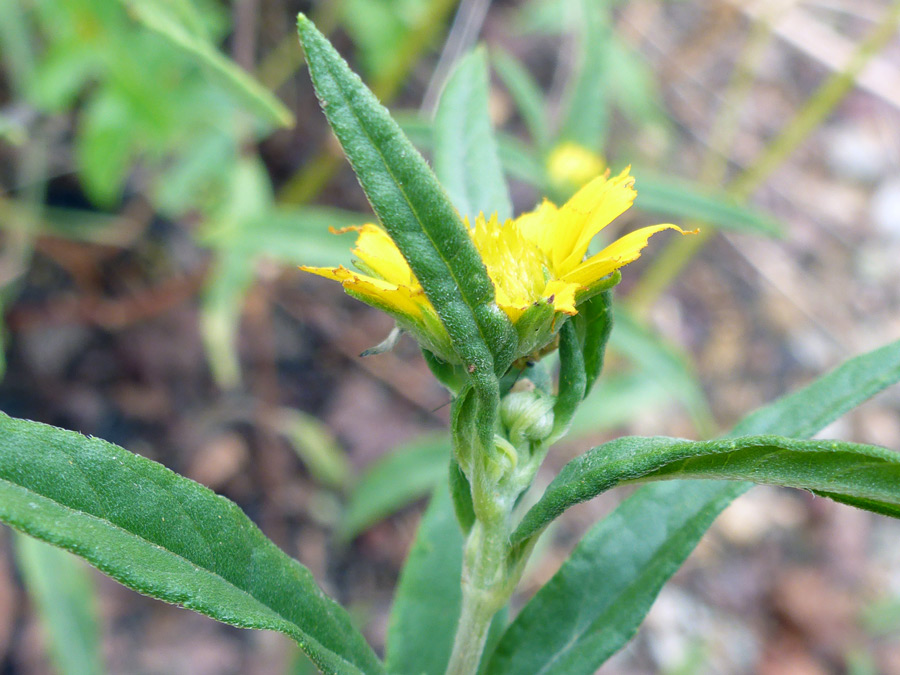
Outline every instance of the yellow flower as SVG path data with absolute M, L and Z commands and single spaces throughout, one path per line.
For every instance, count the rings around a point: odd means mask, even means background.
M 496 303 L 508 316 L 518 330 L 520 341 L 517 356 L 527 355 L 551 341 L 562 322 L 556 320 L 560 314 L 575 315 L 580 301 L 590 296 L 608 275 L 638 258 L 652 235 L 667 228 L 688 234 L 675 225 L 664 224 L 645 227 L 623 236 L 594 255 L 585 259 L 589 244 L 596 234 L 631 206 L 636 195 L 633 178 L 627 169 L 611 179 L 608 172 L 591 180 L 560 208 L 546 200 L 535 210 L 501 224 L 495 215 L 488 219 L 481 213 L 468 230 L 494 285 Z M 433 306 L 396 245 L 379 226 L 369 224 L 348 229 L 359 232 L 354 252 L 359 273 L 342 267 L 333 268 L 300 267 L 305 271 L 339 281 L 348 293 L 391 314 L 427 348 L 441 358 L 452 362 L 456 360 L 448 337 Z
M 568 192 L 585 183 L 602 172 L 605 167 L 605 162 L 600 155 L 577 143 L 570 141 L 566 141 L 555 146 L 549 154 L 546 161 L 547 173 L 553 185 L 560 189 Z

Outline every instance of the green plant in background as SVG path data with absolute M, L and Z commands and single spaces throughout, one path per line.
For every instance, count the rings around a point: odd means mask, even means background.
M 611 288 L 619 279 L 616 269 L 634 258 L 650 232 L 639 230 L 582 263 L 583 245 L 633 198 L 628 179 L 599 179 L 560 209 L 545 205 L 538 210 L 543 225 L 557 223 L 550 237 L 529 229 L 529 215 L 514 221 L 488 116 L 485 54 L 478 51 L 462 60 L 441 101 L 434 138 L 436 178 L 390 116 L 309 20 L 299 17 L 300 36 L 320 102 L 383 225 L 359 228 L 358 255 L 367 277 L 346 271 L 322 271 L 345 282 L 349 291 L 389 311 L 420 339 L 427 363 L 453 396 L 451 442 L 422 443 L 416 457 L 441 457 L 449 472 L 436 488 L 401 578 L 390 620 L 385 662 L 379 660 L 340 606 L 322 593 L 307 570 L 280 551 L 229 501 L 163 467 L 106 442 L 32 422 L 0 416 L 0 519 L 17 529 L 76 554 L 131 588 L 240 627 L 272 629 L 290 636 L 327 673 L 590 673 L 631 638 L 655 597 L 724 507 L 755 483 L 796 487 L 887 516 L 900 517 L 900 455 L 877 447 L 808 438 L 852 408 L 900 379 L 900 341 L 851 360 L 806 388 L 753 413 L 718 441 L 624 437 L 594 448 L 569 463 L 533 504 L 521 499 L 551 443 L 563 436 L 601 371 L 613 320 Z M 586 534 L 559 571 L 509 623 L 505 607 L 541 534 L 563 510 L 618 485 L 647 483 Z M 553 387 L 549 354 L 558 343 L 559 374 Z M 423 485 L 435 484 L 430 461 L 419 471 Z M 474 233 L 467 230 L 460 213 L 477 223 Z M 529 268 L 531 255 L 548 257 Z M 503 222 L 480 216 L 498 211 Z M 292 428 L 303 420 L 284 420 Z

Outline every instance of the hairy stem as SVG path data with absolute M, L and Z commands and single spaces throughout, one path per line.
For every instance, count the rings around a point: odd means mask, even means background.
M 465 545 L 462 581 L 462 603 L 460 619 L 451 656 L 446 673 L 450 675 L 476 675 L 483 652 L 492 618 L 506 603 L 515 584 L 505 573 L 506 543 L 506 518 L 492 526 L 486 526 L 480 521 L 475 523 Z

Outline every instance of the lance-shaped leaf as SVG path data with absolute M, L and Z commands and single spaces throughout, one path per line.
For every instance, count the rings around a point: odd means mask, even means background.
M 574 319 L 580 335 L 586 375 L 585 396 L 589 393 L 600 374 L 603 366 L 606 348 L 613 327 L 612 290 L 607 290 L 583 303 L 579 308 L 579 312 Z M 614 278 L 622 276 L 618 269 L 614 274 Z
M 101 635 L 92 572 L 85 563 L 67 552 L 25 535 L 17 534 L 14 546 L 19 568 L 32 600 L 38 611 L 56 671 L 62 675 L 99 675 L 105 672 L 101 644 Z
M 584 353 L 578 339 L 576 327 L 572 320 L 567 320 L 560 329 L 560 343 L 559 348 L 560 362 L 559 389 L 553 411 L 554 419 L 550 442 L 562 437 L 568 430 L 574 415 L 585 394 L 587 380 Z
M 592 673 L 634 635 L 662 586 L 676 571 L 717 516 L 730 502 L 754 485 L 746 482 L 689 480 L 655 483 L 640 488 L 605 520 L 600 522 L 585 536 L 556 575 L 526 605 L 504 635 L 488 669 L 491 674 L 528 674 L 536 672 L 572 675 Z M 860 403 L 900 380 L 900 341 L 849 361 L 807 387 L 753 413 L 735 427 L 731 434 L 775 433 L 808 438 Z
M 486 675 L 573 675 L 594 673 L 599 665 L 633 636 L 663 584 L 679 567 L 721 510 L 744 490 L 743 484 L 714 481 L 689 481 L 656 484 L 642 488 L 587 533 L 557 573 L 523 609 L 501 639 L 490 660 Z
M 425 161 L 372 93 L 307 18 L 301 14 L 298 18 L 298 29 L 315 89 L 326 115 L 379 219 L 406 259 L 446 327 L 456 351 L 488 399 L 495 397 L 490 382 L 494 373 L 506 372 L 516 348 L 516 335 L 508 318 L 494 303 L 494 289 L 483 263 L 459 215 Z
M 512 206 L 499 158 L 488 109 L 489 83 L 486 51 L 482 48 L 478 48 L 460 60 L 444 88 L 436 113 L 434 128 L 434 163 L 437 176 L 461 214 L 469 217 L 471 224 L 480 212 L 489 218 L 495 211 L 501 221 L 512 217 Z
M 856 466 L 867 472 L 876 466 L 890 475 L 900 455 L 880 448 L 816 440 L 807 446 L 793 446 L 790 438 L 769 437 L 773 447 L 749 436 L 763 432 L 782 432 L 787 436 L 801 437 L 811 435 L 859 403 L 900 379 L 900 340 L 877 350 L 851 360 L 808 387 L 752 414 L 736 426 L 729 438 L 747 435 L 743 442 L 728 446 L 729 440 L 694 442 L 677 439 L 620 439 L 593 449 L 569 463 L 551 484 L 545 493 L 526 515 L 512 536 L 514 542 L 522 541 L 541 529 L 566 508 L 621 482 L 668 477 L 664 469 L 677 470 L 676 462 L 696 456 L 696 461 L 708 470 L 700 477 L 748 480 L 802 488 L 829 493 L 864 509 L 868 499 L 893 512 L 893 495 L 900 490 L 900 483 L 886 489 L 879 480 L 869 489 L 843 474 Z M 831 467 L 829 476 L 815 470 L 819 461 Z M 716 458 L 731 457 L 716 469 L 710 463 Z M 686 462 L 680 477 L 692 478 Z M 734 464 L 735 473 L 728 473 L 731 460 L 748 461 Z M 753 466 L 754 459 L 762 459 L 772 451 L 772 457 Z M 779 463 L 789 457 L 786 468 Z M 575 485 L 580 479 L 586 482 L 581 486 Z
M 445 670 L 451 651 L 461 603 L 460 577 L 462 566 L 463 537 L 456 519 L 448 490 L 445 485 L 437 487 L 419 526 L 416 538 L 400 578 L 389 623 L 386 653 L 386 667 L 389 673 L 412 673 L 428 675 L 441 675 Z
M 292 114 L 277 97 L 256 81 L 236 64 L 225 57 L 207 40 L 182 25 L 164 4 L 150 0 L 127 0 L 126 4 L 136 19 L 149 29 L 159 34 L 177 48 L 190 55 L 209 68 L 211 73 L 218 77 L 248 105 L 249 109 L 262 119 L 280 126 L 293 126 L 294 118 Z
M 342 608 L 323 593 L 307 569 L 278 549 L 232 502 L 154 462 L 106 442 L 42 424 L 10 418 L 0 412 L 0 520 L 28 534 L 79 555 L 105 573 L 134 590 L 191 609 L 233 626 L 280 631 L 294 639 L 325 673 L 383 673 L 383 667 Z
M 567 464 L 523 521 L 517 534 L 523 537 L 539 529 L 570 506 L 587 500 L 619 484 L 668 479 L 725 479 L 800 488 L 845 498 L 856 506 L 900 517 L 900 454 L 875 446 L 824 440 L 800 440 L 768 435 L 741 437 L 701 442 L 662 437 L 624 437 L 594 448 Z

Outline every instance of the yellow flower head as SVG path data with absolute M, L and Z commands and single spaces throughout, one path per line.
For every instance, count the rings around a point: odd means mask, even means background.
M 585 183 L 602 172 L 605 167 L 605 162 L 600 155 L 577 143 L 570 141 L 566 141 L 555 146 L 549 154 L 546 161 L 547 173 L 552 183 L 560 189 L 569 191 Z
M 605 277 L 638 258 L 652 235 L 667 228 L 688 234 L 675 225 L 663 224 L 641 228 L 618 239 L 593 256 L 585 258 L 590 243 L 596 234 L 631 206 L 635 198 L 634 181 L 627 169 L 611 179 L 608 172 L 591 180 L 560 208 L 546 200 L 535 210 L 502 223 L 494 216 L 489 219 L 479 214 L 469 232 L 494 285 L 496 303 L 508 316 L 518 330 L 520 340 L 518 356 L 524 356 L 548 343 L 562 322 L 557 320 L 559 314 L 575 315 L 580 301 L 590 296 Z M 339 281 L 348 293 L 391 314 L 428 349 L 445 360 L 455 361 L 449 338 L 435 310 L 402 254 L 387 234 L 379 226 L 369 224 L 349 229 L 359 232 L 354 252 L 359 273 L 342 267 L 334 268 L 300 267 L 305 271 Z

